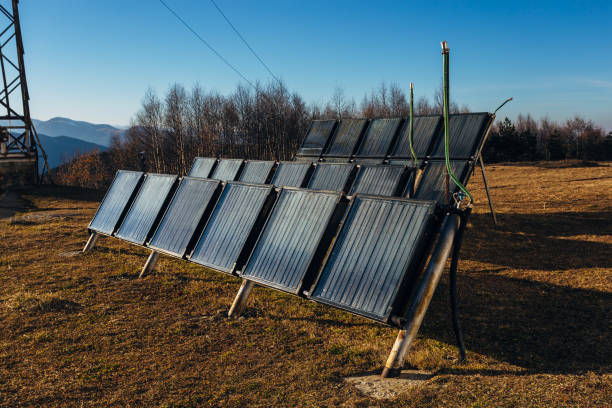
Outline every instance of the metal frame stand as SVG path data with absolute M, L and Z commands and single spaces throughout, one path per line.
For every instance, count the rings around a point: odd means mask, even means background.
M 484 163 L 482 157 L 482 155 L 479 155 L 478 159 L 481 170 L 482 175 L 486 192 L 490 209 L 490 211 L 494 224 L 497 225 L 497 220 L 496 215 L 491 198 L 486 175 Z
M 160 255 L 160 253 L 155 251 L 152 251 L 147 260 L 140 274 L 139 273 L 139 278 L 142 278 L 147 275 L 151 273 L 154 269 L 159 259 Z
M 400 330 L 382 373 L 382 378 L 395 377 L 399 376 L 407 353 L 416 338 L 417 334 L 446 264 L 448 258 L 454 245 L 456 235 L 460 227 L 461 220 L 459 214 L 449 214 L 443 226 L 441 234 L 433 254 L 416 293 L 415 299 L 408 312 L 406 321 L 408 325 L 405 329 Z
M 254 282 L 246 279 L 243 279 L 241 286 L 228 312 L 228 317 L 231 318 L 238 317 L 244 310 L 251 293 L 254 286 Z
M 82 251 L 84 253 L 86 253 L 92 250 L 95 246 L 100 236 L 96 231 L 92 232 L 87 242 Z

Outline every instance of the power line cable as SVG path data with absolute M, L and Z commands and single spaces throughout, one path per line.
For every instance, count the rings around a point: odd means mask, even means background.
M 274 74 L 268 66 L 249 44 L 246 40 L 240 33 L 234 25 L 220 8 L 214 0 L 210 0 L 214 6 L 237 35 L 251 52 L 268 72 L 277 82 L 281 82 L 279 78 L 276 76 Z
M 226 59 L 210 44 L 199 35 L 192 27 L 171 8 L 162 0 L 158 0 L 190 31 L 206 46 L 217 56 L 229 67 L 238 75 L 252 87 L 256 90 L 259 89 L 250 81 L 236 68 Z

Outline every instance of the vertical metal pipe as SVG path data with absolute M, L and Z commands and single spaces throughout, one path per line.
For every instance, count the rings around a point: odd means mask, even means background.
M 382 373 L 383 378 L 399 376 L 407 352 L 415 339 L 428 307 L 432 298 L 452 249 L 455 236 L 460 225 L 460 217 L 456 214 L 449 214 L 443 225 L 441 233 L 430 261 L 425 271 L 418 288 L 413 303 L 410 308 L 406 318 L 407 326 L 404 330 L 400 330 Z
M 82 251 L 83 253 L 87 253 L 88 252 L 94 248 L 100 236 L 96 231 L 92 232 L 87 242 Z
M 497 220 L 495 212 L 491 198 L 487 179 L 483 160 L 481 155 L 479 155 L 479 162 L 486 192 L 490 209 L 490 211 L 494 224 L 497 225 Z
M 243 311 L 246 305 L 251 293 L 254 286 L 254 282 L 246 279 L 243 279 L 241 286 L 234 300 L 228 313 L 228 317 L 231 318 L 239 316 Z
M 159 259 L 160 253 L 156 252 L 157 251 L 152 251 L 147 260 L 140 274 L 139 273 L 139 278 L 142 278 L 147 275 L 151 273 L 154 269 Z

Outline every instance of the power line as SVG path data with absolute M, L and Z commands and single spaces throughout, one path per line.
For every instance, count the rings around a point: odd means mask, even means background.
M 237 35 L 251 52 L 269 73 L 277 82 L 282 82 L 274 74 L 271 70 L 249 44 L 246 40 L 240 33 L 225 14 L 220 8 L 214 0 L 210 0 L 214 6 L 219 12 Z
M 257 90 L 258 88 L 250 81 L 236 68 L 226 59 L 213 47 L 196 32 L 192 27 L 171 8 L 162 0 L 158 0 L 190 31 L 206 46 L 216 55 L 229 67 L 245 81 L 252 87 Z

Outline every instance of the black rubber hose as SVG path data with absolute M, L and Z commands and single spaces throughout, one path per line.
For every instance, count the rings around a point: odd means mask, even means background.
M 455 239 L 455 242 L 453 248 L 449 279 L 450 283 L 449 287 L 452 319 L 453 326 L 459 351 L 459 362 L 461 363 L 466 360 L 466 352 L 464 340 L 458 318 L 458 307 L 456 281 L 457 269 L 459 256 L 463 235 L 467 224 L 467 220 L 471 212 L 471 207 L 469 207 L 461 215 L 461 223 Z

